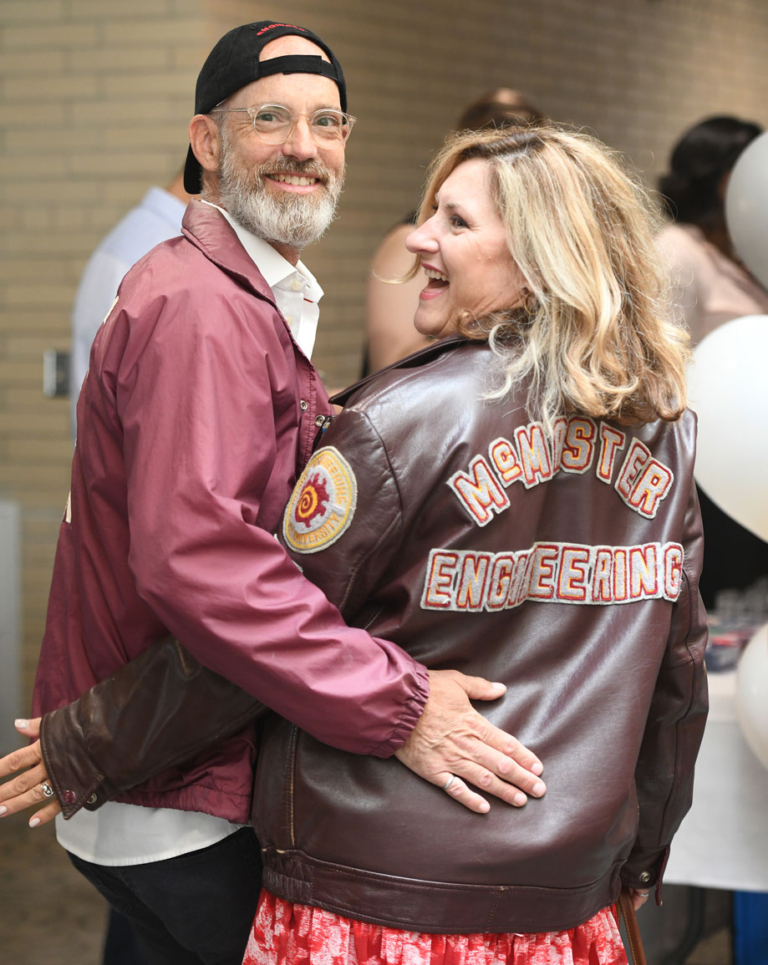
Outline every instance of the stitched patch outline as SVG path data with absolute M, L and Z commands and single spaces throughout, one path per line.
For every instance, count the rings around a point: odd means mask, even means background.
M 341 537 L 349 526 L 354 516 L 357 498 L 357 483 L 353 471 L 341 453 L 335 447 L 326 447 L 319 450 L 313 455 L 299 479 L 284 512 L 283 523 L 283 537 L 288 547 L 299 553 L 315 553 L 332 544 Z

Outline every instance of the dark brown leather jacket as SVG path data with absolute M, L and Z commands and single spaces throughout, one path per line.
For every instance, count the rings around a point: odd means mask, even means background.
M 265 727 L 255 787 L 254 825 L 264 850 L 266 888 L 280 896 L 369 921 L 426 932 L 524 932 L 565 929 L 582 922 L 615 899 L 621 883 L 644 888 L 658 881 L 670 841 L 691 801 L 693 768 L 706 714 L 705 617 L 697 590 L 702 538 L 692 472 L 695 442 L 695 417 L 629 428 L 583 418 L 559 421 L 551 442 L 529 418 L 519 397 L 483 403 L 493 362 L 487 345 L 455 339 L 426 350 L 348 393 L 344 414 L 330 427 L 286 508 L 282 536 L 301 568 L 339 605 L 348 621 L 398 643 L 430 668 L 453 668 L 507 684 L 503 699 L 480 708 L 494 723 L 521 739 L 544 760 L 548 793 L 519 810 L 496 802 L 485 817 L 465 811 L 438 788 L 421 781 L 396 761 L 359 757 L 324 746 L 286 721 L 271 717 Z M 97 731 L 95 769 L 120 786 L 103 734 L 113 725 L 93 712 L 100 700 L 91 693 L 78 725 L 90 745 Z M 47 720 L 49 768 L 56 769 L 56 744 L 64 731 Z M 170 756 L 158 709 L 152 726 L 157 753 Z M 168 644 L 165 656 L 172 661 L 179 650 Z M 208 727 L 220 711 L 212 705 Z

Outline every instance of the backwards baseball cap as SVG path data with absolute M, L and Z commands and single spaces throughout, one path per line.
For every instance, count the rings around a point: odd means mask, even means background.
M 219 40 L 207 58 L 197 79 L 195 101 L 195 114 L 206 114 L 224 100 L 245 86 L 263 77 L 278 73 L 309 73 L 327 77 L 338 85 L 342 112 L 347 110 L 346 86 L 341 66 L 329 47 L 317 36 L 305 28 L 292 24 L 274 23 L 267 20 L 240 26 L 230 31 Z M 273 40 L 286 35 L 296 35 L 306 38 L 319 47 L 328 57 L 330 62 L 317 55 L 288 55 L 260 61 L 259 57 L 264 46 Z M 202 189 L 202 172 L 191 146 L 188 151 L 184 174 L 184 187 L 189 194 L 198 194 Z

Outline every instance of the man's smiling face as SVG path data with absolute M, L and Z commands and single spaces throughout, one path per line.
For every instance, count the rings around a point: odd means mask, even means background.
M 285 106 L 297 120 L 286 140 L 280 144 L 268 144 L 258 136 L 247 113 L 220 113 L 221 147 L 218 192 L 222 204 L 239 223 L 266 240 L 300 250 L 320 237 L 332 221 L 343 182 L 345 147 L 344 140 L 316 142 L 310 129 L 310 118 L 316 111 L 326 109 L 340 110 L 339 90 L 334 81 L 320 75 L 298 73 L 269 75 L 244 87 L 225 102 L 226 108 L 259 107 L 266 104 Z M 301 37 L 287 36 L 279 38 L 264 47 L 261 60 L 290 55 L 324 55 L 316 45 Z

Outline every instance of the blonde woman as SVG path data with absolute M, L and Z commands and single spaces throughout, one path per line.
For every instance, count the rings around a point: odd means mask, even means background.
M 587 137 L 548 126 L 459 136 L 436 159 L 409 248 L 428 277 L 414 318 L 417 331 L 436 340 L 434 346 L 343 394 L 344 412 L 328 430 L 285 510 L 282 538 L 299 565 L 340 606 L 347 619 L 397 642 L 430 667 L 450 667 L 506 683 L 506 695 L 485 712 L 490 720 L 520 737 L 544 762 L 547 794 L 519 809 L 494 804 L 483 818 L 463 812 L 449 799 L 468 784 L 480 794 L 491 774 L 459 768 L 422 786 L 397 762 L 360 758 L 323 746 L 283 720 L 271 723 L 257 774 L 254 825 L 265 855 L 264 890 L 246 962 L 263 964 L 310 962 L 612 963 L 625 961 L 611 907 L 623 882 L 640 905 L 659 882 L 670 840 L 690 802 L 693 765 L 705 718 L 705 617 L 697 592 L 702 537 L 692 473 L 696 422 L 685 408 L 683 333 L 668 323 L 662 271 L 653 252 L 654 221 L 646 194 L 602 145 Z
M 626 963 L 613 908 L 622 884 L 640 907 L 660 881 L 670 841 L 690 803 L 693 767 L 706 715 L 705 617 L 697 590 L 702 539 L 693 478 L 695 420 L 684 408 L 684 336 L 668 323 L 662 271 L 654 255 L 652 209 L 643 190 L 602 145 L 585 136 L 545 126 L 459 136 L 437 157 L 409 248 L 429 278 L 420 295 L 414 326 L 435 344 L 342 394 L 343 412 L 326 431 L 286 506 L 280 538 L 299 566 L 338 605 L 348 622 L 397 643 L 430 668 L 453 669 L 505 683 L 505 695 L 482 709 L 489 722 L 518 736 L 545 764 L 546 793 L 509 805 L 485 800 L 494 775 L 481 764 L 457 764 L 423 783 L 397 761 L 362 757 L 326 747 L 284 719 L 267 718 L 257 769 L 253 821 L 264 859 L 264 889 L 244 961 L 250 965 L 489 965 L 502 962 L 589 965 Z M 167 673 L 162 692 L 177 713 L 206 676 Z M 221 698 L 186 738 L 199 750 L 201 732 L 222 733 Z M 153 753 L 167 765 L 171 751 L 162 732 L 153 735 Z M 91 694 L 84 730 L 110 692 Z M 64 747 L 54 716 L 48 724 L 51 746 Z

